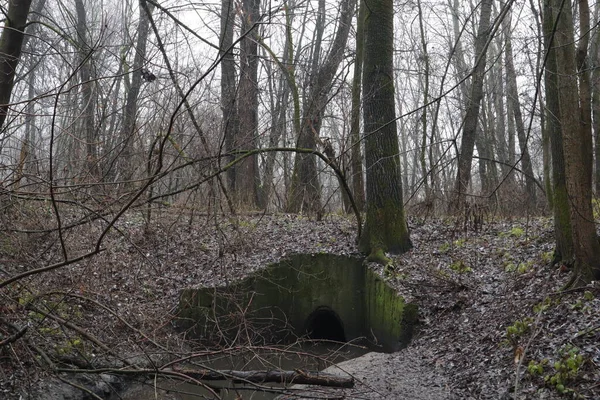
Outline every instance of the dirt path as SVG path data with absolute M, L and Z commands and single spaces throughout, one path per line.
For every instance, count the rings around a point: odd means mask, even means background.
M 396 353 L 389 354 L 372 352 L 355 359 L 346 361 L 326 369 L 325 372 L 334 373 L 343 376 L 352 376 L 356 381 L 356 386 L 351 389 L 344 389 L 312 388 L 304 392 L 307 399 L 313 399 L 317 396 L 329 396 L 347 399 L 371 399 L 375 400 L 384 399 L 407 400 L 449 400 L 453 398 L 447 387 L 447 380 L 429 366 L 416 351 L 409 348 Z M 282 400 L 302 398 L 302 391 L 292 396 L 282 396 L 278 398 Z M 302 388 L 298 385 L 294 387 Z

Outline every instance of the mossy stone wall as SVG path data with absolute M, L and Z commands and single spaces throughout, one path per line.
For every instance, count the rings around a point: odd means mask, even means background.
M 416 305 L 406 304 L 403 299 L 376 274 L 364 265 L 361 258 L 321 254 L 308 255 L 295 255 L 279 263 L 270 265 L 254 275 L 226 287 L 210 287 L 182 290 L 178 313 L 180 327 L 191 330 L 196 336 L 212 341 L 232 338 L 241 336 L 272 341 L 285 340 L 288 333 L 289 339 L 306 334 L 307 319 L 318 307 L 327 307 L 336 313 L 341 320 L 347 340 L 364 337 L 374 342 L 384 351 L 393 351 L 407 344 L 412 334 L 412 327 L 416 320 Z

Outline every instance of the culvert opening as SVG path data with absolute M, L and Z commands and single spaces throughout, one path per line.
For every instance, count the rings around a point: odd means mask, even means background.
M 306 331 L 310 339 L 319 340 L 329 340 L 341 342 L 346 342 L 346 339 L 342 321 L 336 312 L 328 307 L 322 306 L 314 310 L 308 317 L 306 321 Z

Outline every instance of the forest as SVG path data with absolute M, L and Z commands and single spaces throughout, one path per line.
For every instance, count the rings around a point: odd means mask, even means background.
M 10 399 L 342 399 L 600 399 L 600 239 L 597 232 L 600 205 L 600 3 L 564 0 L 293 0 L 196 2 L 191 0 L 0 0 L 0 397 Z M 419 310 L 389 329 L 402 338 L 390 353 L 373 324 L 359 340 L 347 339 L 353 325 L 318 294 L 302 329 L 273 310 L 265 325 L 254 306 L 265 293 L 249 290 L 250 297 L 228 298 L 233 331 L 219 319 L 216 299 L 208 305 L 210 317 L 183 317 L 189 289 L 233 287 L 279 264 L 303 256 L 360 265 L 360 284 L 384 281 L 405 309 Z M 287 342 L 275 340 L 275 327 L 283 324 Z M 304 265 L 289 270 L 300 286 Z M 215 325 L 209 339 L 206 328 L 199 321 Z M 322 292 L 347 293 L 339 286 Z M 372 289 L 355 290 L 360 299 Z

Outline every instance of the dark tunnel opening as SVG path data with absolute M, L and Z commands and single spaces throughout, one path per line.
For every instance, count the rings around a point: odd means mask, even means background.
M 310 339 L 319 340 L 329 340 L 341 342 L 345 342 L 346 340 L 343 323 L 335 311 L 328 307 L 322 306 L 314 310 L 308 317 L 306 321 L 306 330 Z

